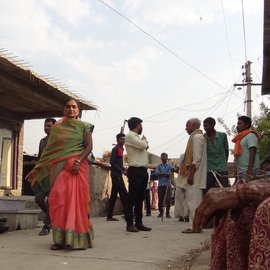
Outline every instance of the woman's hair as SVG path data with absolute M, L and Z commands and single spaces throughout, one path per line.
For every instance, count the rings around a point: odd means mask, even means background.
M 74 101 L 75 101 L 80 111 L 81 109 L 80 110 L 80 105 L 78 101 L 79 100 L 77 100 L 74 98 L 70 98 L 72 97 L 69 98 L 64 101 L 64 106 L 62 107 L 65 107 L 68 102 L 73 100 Z

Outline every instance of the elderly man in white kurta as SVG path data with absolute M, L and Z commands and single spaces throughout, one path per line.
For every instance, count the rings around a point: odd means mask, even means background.
M 189 217 L 190 227 L 182 232 L 184 233 L 193 233 L 192 224 L 196 208 L 202 200 L 203 195 L 202 190 L 206 188 L 207 161 L 207 147 L 206 141 L 200 128 L 201 122 L 198 118 L 190 118 L 186 123 L 186 132 L 190 135 L 187 144 L 182 165 L 179 170 L 179 176 L 178 180 L 179 186 L 186 190 L 186 201 L 189 211 Z

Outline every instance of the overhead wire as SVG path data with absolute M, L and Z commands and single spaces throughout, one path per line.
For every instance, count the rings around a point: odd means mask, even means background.
M 152 122 L 161 123 L 167 121 L 168 121 L 168 119 L 161 121 L 149 120 L 152 118 L 159 117 L 172 112 L 176 112 L 177 113 L 182 110 L 185 111 L 191 111 L 189 112 L 196 111 L 205 111 L 203 110 L 194 110 L 184 109 L 184 108 L 192 106 L 201 104 L 207 101 L 209 102 L 209 100 L 221 95 L 220 99 L 224 99 L 224 98 L 229 90 L 227 91 L 218 93 L 206 98 L 201 101 L 193 103 L 188 104 L 178 107 L 153 114 L 148 116 L 145 116 L 143 117 L 144 121 L 149 123 Z M 106 128 L 100 129 L 95 130 L 95 133 L 110 130 L 121 127 L 122 124 L 118 124 L 120 125 L 114 125 Z M 172 117 L 168 118 L 170 119 L 174 118 Z M 209 109 L 208 107 L 206 110 Z
M 244 5 L 243 0 L 241 0 L 242 6 L 242 16 L 243 32 L 244 45 L 245 57 L 245 62 L 247 62 L 247 52 L 246 37 L 245 22 L 244 9 Z
M 194 70 L 213 83 L 219 87 L 223 89 L 227 90 L 226 88 L 206 74 L 188 62 L 173 51 L 167 46 L 160 41 L 152 35 L 146 31 L 141 27 L 126 16 L 102 0 L 96 0 L 98 1 L 116 13 L 127 21 L 138 29 L 146 35 L 157 43 L 171 54 L 188 66 L 192 69 Z
M 223 95 L 222 96 L 221 98 L 223 98 L 224 94 L 226 97 L 227 92 L 231 90 L 227 90 L 226 92 L 221 92 L 213 95 L 202 100 L 198 102 L 188 104 L 171 109 L 167 110 L 154 114 L 147 116 L 144 117 L 145 120 L 153 118 L 164 114 L 176 111 L 184 110 L 184 108 L 196 105 L 199 105 L 207 101 L 208 103 L 209 101 L 209 100 L 217 96 Z M 185 111 L 189 111 L 187 108 Z
M 225 94 L 223 98 L 216 102 L 215 106 L 212 106 L 209 108 L 197 110 L 188 109 L 184 109 L 184 107 L 190 106 L 193 104 L 186 105 L 172 109 L 161 112 L 144 118 L 146 122 L 158 122 L 156 121 L 150 121 L 151 118 L 163 116 L 164 114 L 174 112 L 174 115 L 170 117 L 170 119 L 174 118 L 178 112 L 182 110 L 185 111 L 203 111 L 208 110 L 208 112 L 215 112 L 222 104 L 226 100 L 229 94 L 229 98 L 223 114 L 223 117 L 227 111 L 230 102 L 233 95 L 239 97 L 231 88 L 229 90 L 210 77 L 194 66 L 181 57 L 167 46 L 160 41 L 141 27 L 126 16 L 108 4 L 101 0 L 97 0 L 101 3 L 123 18 L 135 27 L 157 43 L 171 54 L 188 66 L 200 74 L 207 79 L 221 88 L 226 90 Z M 231 51 L 229 44 L 228 32 L 224 10 L 223 2 L 221 1 L 222 11 L 226 35 L 228 52 L 232 71 L 234 78 L 235 76 L 232 63 Z M 246 37 L 245 28 L 244 7 L 243 0 L 242 1 L 242 13 L 243 27 L 244 37 L 245 57 L 247 62 L 247 54 Z M 165 142 L 158 146 L 157 146 L 150 149 L 155 149 L 165 145 L 174 141 L 174 139 L 179 138 L 179 134 L 178 135 Z M 110 129 L 109 128 L 98 131 L 102 131 Z M 186 134 L 184 132 L 180 134 Z M 206 100 L 209 101 L 209 98 Z M 120 125 L 116 126 L 119 127 Z M 203 102 L 198 103 L 204 103 Z M 115 127 L 110 128 L 116 128 Z
M 233 92 L 232 90 L 226 106 L 222 116 L 223 119 L 227 111 L 229 105 L 232 97 L 233 96 Z
M 168 145 L 173 144 L 163 149 L 166 150 L 171 149 L 176 143 L 180 143 L 185 137 L 185 135 L 182 139 L 181 137 L 179 142 L 179 135 L 176 135 L 169 140 L 159 145 L 155 146 L 149 150 L 154 150 L 159 148 L 165 145 Z M 220 99 L 216 104 L 215 106 L 210 108 L 210 110 L 204 114 L 203 113 L 202 117 L 206 115 L 206 114 L 210 115 L 214 114 L 212 113 L 214 112 L 210 113 L 213 108 L 215 112 L 222 104 L 226 99 L 228 92 L 226 92 L 225 97 Z M 180 136 L 184 134 L 186 134 L 186 132 L 182 132 L 181 134 L 180 132 Z
M 221 7 L 222 11 L 223 19 L 225 30 L 226 35 L 227 47 L 228 52 L 229 56 L 229 59 L 230 63 L 233 76 L 234 82 L 235 80 L 235 75 L 232 62 L 232 56 L 230 47 L 229 42 L 228 32 L 226 20 L 224 9 L 223 2 L 223 0 L 221 0 Z

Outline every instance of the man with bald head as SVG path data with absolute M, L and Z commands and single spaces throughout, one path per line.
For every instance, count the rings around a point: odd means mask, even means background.
M 183 161 L 179 170 L 179 176 L 177 180 L 177 186 L 179 186 L 185 190 L 185 196 L 187 205 L 189 212 L 189 217 L 190 227 L 182 232 L 185 233 L 193 233 L 192 226 L 195 210 L 202 200 L 203 193 L 202 192 L 206 187 L 207 158 L 207 154 L 206 141 L 200 128 L 201 122 L 198 118 L 190 118 L 186 123 L 186 130 L 189 135 L 189 137 L 184 155 Z

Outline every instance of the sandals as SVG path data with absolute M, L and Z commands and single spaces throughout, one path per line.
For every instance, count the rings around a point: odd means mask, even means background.
M 42 229 L 39 233 L 38 235 L 40 236 L 44 236 L 49 234 L 50 230 L 51 229 L 46 228 L 42 228 Z
M 50 249 L 53 250 L 60 250 L 64 249 L 64 246 L 58 244 L 55 244 L 51 245 Z

